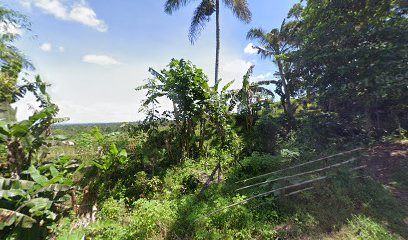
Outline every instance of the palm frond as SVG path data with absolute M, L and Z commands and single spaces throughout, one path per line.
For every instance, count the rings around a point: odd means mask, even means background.
M 258 53 L 261 57 L 263 59 L 269 58 L 274 56 L 274 52 L 260 47 L 256 46 L 253 47 L 258 50 Z
M 247 0 L 224 0 L 225 5 L 232 10 L 235 16 L 241 20 L 247 23 L 249 23 L 250 22 L 252 18 L 252 14 L 249 8 Z
M 259 81 L 255 83 L 251 84 L 254 86 L 268 85 L 273 84 L 279 84 L 280 81 L 278 80 L 262 80 L 264 81 Z
M 251 28 L 247 34 L 246 38 L 249 40 L 258 40 L 262 45 L 266 45 L 268 42 L 266 35 L 267 35 L 265 31 L 263 29 L 259 28 Z
M 261 93 L 269 95 L 274 96 L 274 94 L 271 90 L 261 87 L 251 87 L 251 90 L 255 93 Z
M 193 0 L 167 0 L 164 6 L 165 10 L 166 13 L 171 15 L 174 11 L 176 11 L 180 8 L 186 5 Z
M 228 88 L 236 81 L 234 80 L 233 80 L 229 82 L 223 87 L 221 92 L 223 93 L 227 92 Z
M 205 24 L 210 21 L 210 17 L 213 13 L 215 11 L 215 7 L 212 0 L 203 0 L 196 9 L 192 18 L 188 36 L 191 43 L 194 44 L 197 39 L 200 35 L 202 30 L 205 28 Z

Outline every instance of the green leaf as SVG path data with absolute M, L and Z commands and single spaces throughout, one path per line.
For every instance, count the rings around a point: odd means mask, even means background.
M 18 196 L 26 198 L 28 197 L 28 195 L 24 190 L 20 189 L 11 189 L 9 190 L 0 190 L 0 199 L 4 199 L 2 198 L 9 200 L 14 197 Z
M 19 189 L 28 190 L 32 188 L 35 184 L 35 182 L 31 181 L 24 180 L 10 179 L 4 178 L 0 178 L 0 190 Z
M 103 166 L 97 162 L 96 161 L 92 161 L 92 165 L 96 166 L 98 169 L 103 170 L 105 169 L 104 166 Z
M 226 92 L 231 85 L 236 81 L 234 80 L 233 80 L 229 82 L 222 88 L 222 93 Z
M 24 228 L 31 228 L 36 222 L 36 220 L 24 214 L 14 211 L 6 209 L 0 208 L 0 230 L 2 230 L 6 227 L 13 226 L 11 225 L 18 226 Z
M 56 166 L 51 165 L 49 169 L 52 176 L 53 177 L 55 178 L 56 177 L 61 173 L 54 167 Z
M 63 192 L 67 191 L 72 188 L 71 187 L 67 185 L 63 184 L 52 184 L 50 185 L 45 187 L 38 190 L 37 193 L 44 192 L 55 192 L 55 193 L 59 192 Z
M 28 170 L 31 177 L 34 181 L 42 186 L 45 186 L 47 184 L 48 180 L 45 176 L 41 175 L 39 171 L 33 166 L 30 166 Z
M 110 153 L 115 156 L 119 154 L 117 153 L 119 153 L 117 148 L 115 144 L 112 144 L 110 147 Z
M 27 135 L 29 131 L 30 127 L 31 129 L 32 124 L 30 121 L 26 120 L 20 122 L 19 123 L 12 126 L 10 130 L 12 136 L 19 137 L 23 137 Z
M 52 205 L 52 201 L 46 198 L 35 198 L 25 202 L 24 205 L 29 208 L 29 212 L 33 215 L 31 216 L 41 216 L 45 214 L 45 210 L 46 210 L 50 209 Z
M 119 154 L 119 157 L 123 157 L 127 158 L 128 154 L 127 156 L 127 153 L 125 149 L 122 149 Z
M 39 120 L 47 117 L 49 108 L 46 108 L 41 111 L 37 113 L 36 113 L 30 117 L 29 116 L 29 121 L 33 124 Z
M 10 136 L 10 131 L 6 123 L 2 121 L 0 121 L 0 134 L 4 135 L 8 137 Z
M 119 154 L 119 161 L 121 164 L 125 164 L 127 161 L 128 160 L 127 157 L 128 156 L 126 150 L 124 149 L 122 149 Z

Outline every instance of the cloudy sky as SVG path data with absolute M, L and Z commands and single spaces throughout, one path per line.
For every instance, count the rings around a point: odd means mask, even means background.
M 143 84 L 143 80 L 149 77 L 148 68 L 162 69 L 168 64 L 171 58 L 182 58 L 190 60 L 205 71 L 212 81 L 214 73 L 215 41 L 215 21 L 210 21 L 194 46 L 190 45 L 187 34 L 191 17 L 198 2 L 194 2 L 170 16 L 165 14 L 163 10 L 164 0 L 23 0 L 3 0 L 3 6 L 14 9 L 28 16 L 32 24 L 31 32 L 23 31 L 20 39 L 16 44 L 19 49 L 28 56 L 37 69 L 29 75 L 40 74 L 44 80 L 52 85 L 49 91 L 61 110 L 60 116 L 70 117 L 70 123 L 113 122 L 134 121 L 143 119 L 143 114 L 138 112 L 140 102 L 144 97 L 143 92 L 136 92 L 134 88 Z M 271 62 L 260 59 L 251 48 L 252 43 L 245 38 L 250 27 L 261 27 L 267 30 L 278 27 L 292 5 L 299 1 L 291 0 L 248 0 L 253 14 L 253 21 L 249 24 L 245 24 L 236 19 L 228 9 L 223 8 L 221 12 L 221 52 L 220 77 L 226 82 L 236 79 L 235 87 L 239 87 L 243 75 L 251 64 L 256 64 L 253 81 L 269 78 L 276 69 Z M 28 97 L 18 104 L 18 117 L 22 119 L 29 115 L 32 98 Z

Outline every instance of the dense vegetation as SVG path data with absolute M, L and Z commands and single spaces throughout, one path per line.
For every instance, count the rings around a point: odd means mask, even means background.
M 273 79 L 257 82 L 251 82 L 252 66 L 243 77 L 241 89 L 230 89 L 232 82 L 221 82 L 218 78 L 218 62 L 219 44 L 217 44 L 215 85 L 199 67 L 185 59 L 173 59 L 162 70 L 148 69 L 152 76 L 135 89 L 146 94 L 140 110 L 146 117 L 143 122 L 116 124 L 60 125 L 65 119 L 56 118 L 58 108 L 47 93 L 48 85 L 36 75 L 33 82 L 22 78 L 22 70 L 33 67 L 12 43 L 18 36 L 2 30 L 0 41 L 0 167 L 0 239 L 310 239 L 407 239 L 408 193 L 407 131 L 408 125 L 408 32 L 407 3 L 397 0 L 370 1 L 366 0 L 308 0 L 293 6 L 280 27 L 269 31 L 258 28 L 249 29 L 247 37 L 257 42 L 258 54 L 278 67 Z M 217 30 L 220 1 L 202 0 L 194 14 L 189 37 L 194 41 L 212 14 L 216 12 Z M 28 120 L 17 121 L 12 105 L 28 93 L 33 93 L 41 107 Z M 224 0 L 225 5 L 240 19 L 248 23 L 252 17 L 246 0 Z M 25 17 L 11 10 L 0 7 L 1 24 L 12 24 L 29 30 L 30 25 Z M 171 13 L 191 1 L 167 0 L 164 12 Z M 369 170 L 385 163 L 390 171 L 380 178 Z M 160 100 L 163 96 L 170 99 L 174 109 L 161 111 Z

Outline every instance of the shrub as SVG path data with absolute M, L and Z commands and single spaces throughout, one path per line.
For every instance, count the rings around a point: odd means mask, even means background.
M 123 199 L 117 200 L 116 200 L 111 197 L 112 198 L 110 198 L 103 202 L 100 210 L 98 213 L 98 218 L 102 220 L 121 221 L 126 215 L 127 211 L 124 200 Z
M 395 239 L 383 226 L 374 221 L 370 218 L 360 215 L 356 216 L 354 216 L 349 222 L 350 225 L 352 230 L 355 235 L 352 239 L 367 240 L 387 239 L 390 240 Z
M 172 201 L 146 200 L 144 199 L 140 199 L 134 203 L 134 210 L 130 217 L 130 221 L 129 225 L 126 230 L 127 239 L 147 239 L 157 238 L 165 239 L 168 231 L 173 224 L 176 218 L 177 209 L 177 205 Z

